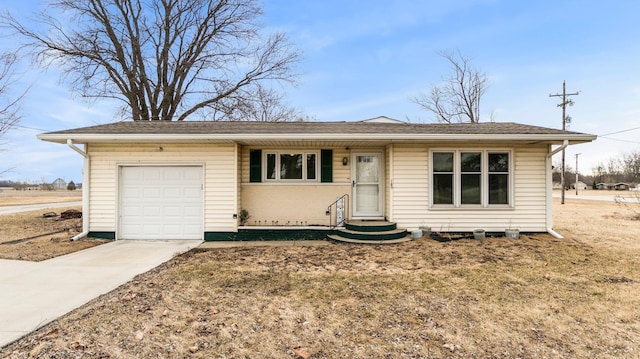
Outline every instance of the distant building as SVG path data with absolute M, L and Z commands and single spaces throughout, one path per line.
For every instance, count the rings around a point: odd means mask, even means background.
M 614 189 L 615 185 L 610 183 L 597 183 L 595 187 L 596 190 L 610 190 Z
M 53 190 L 66 190 L 67 188 L 67 183 L 63 179 L 59 178 L 52 182 Z
M 615 184 L 614 187 L 615 190 L 628 190 L 632 187 L 631 184 L 627 183 L 624 183 L 620 182 Z
M 585 190 L 589 187 L 583 182 L 579 181 L 571 184 L 571 188 L 573 189 L 584 190 Z

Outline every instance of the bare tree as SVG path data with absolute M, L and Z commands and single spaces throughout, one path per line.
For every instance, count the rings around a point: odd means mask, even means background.
M 429 93 L 421 93 L 410 100 L 436 116 L 435 121 L 442 123 L 460 123 L 464 122 L 475 123 L 480 122 L 480 102 L 489 85 L 488 77 L 482 72 L 472 66 L 471 59 L 462 55 L 459 50 L 454 52 L 443 52 L 439 54 L 449 62 L 452 72 L 450 77 L 445 79 L 442 84 L 432 86 Z
M 7 132 L 18 124 L 21 118 L 19 111 L 19 104 L 26 94 L 26 90 L 21 95 L 13 96 L 9 93 L 15 83 L 15 75 L 14 70 L 17 59 L 17 55 L 13 53 L 0 54 L 0 145 L 3 144 L 2 139 Z M 10 168 L 0 168 L 0 175 L 10 171 Z
M 284 34 L 276 33 L 264 39 L 256 19 L 263 13 L 256 0 L 86 0 L 50 0 L 50 9 L 38 15 L 38 26 L 29 29 L 7 13 L 0 21 L 27 40 L 38 61 L 46 66 L 62 64 L 64 72 L 75 90 L 88 98 L 113 98 L 123 101 L 123 115 L 129 113 L 133 120 L 183 120 L 196 113 L 204 117 L 212 110 L 221 110 L 217 107 L 223 100 L 242 101 L 254 98 L 257 85 L 263 82 L 295 82 L 292 66 L 299 60 L 299 54 L 288 42 Z M 69 26 L 58 19 L 63 14 L 68 14 L 73 25 Z
M 16 54 L 6 53 L 4 54 L 0 54 L 0 139 L 4 136 L 6 132 L 18 124 L 20 117 L 18 113 L 20 100 L 24 97 L 24 94 L 16 97 L 17 98 L 11 98 L 9 93 L 10 89 L 14 83 L 14 74 L 13 69 L 17 60 Z
M 624 155 L 623 158 L 624 165 L 625 179 L 630 182 L 636 183 L 640 182 L 640 151 L 636 150 Z
M 283 96 L 272 89 L 267 89 L 257 85 L 257 89 L 254 97 L 250 98 L 239 99 L 235 101 L 226 102 L 224 109 L 216 119 L 221 120 L 250 121 L 273 122 L 281 122 L 302 121 L 303 117 L 300 111 L 288 106 L 284 103 Z

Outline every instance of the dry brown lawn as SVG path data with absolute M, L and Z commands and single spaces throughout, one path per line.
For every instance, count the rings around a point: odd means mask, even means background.
M 90 238 L 84 238 L 71 243 L 70 238 L 82 231 L 82 219 L 61 219 L 57 217 L 44 218 L 43 214 L 53 212 L 58 215 L 62 212 L 69 209 L 81 210 L 81 207 L 65 207 L 61 208 L 31 211 L 12 214 L 0 215 L 0 259 L 8 259 L 34 261 L 40 261 L 81 250 L 101 244 L 106 241 Z
M 423 239 L 399 245 L 371 246 L 338 244 L 316 247 L 271 247 L 195 250 L 176 258 L 46 326 L 0 351 L 3 357 L 98 358 L 156 357 L 161 358 L 590 358 L 640 358 L 640 221 L 632 220 L 633 210 L 612 203 L 570 200 L 563 207 L 555 200 L 555 228 L 568 238 L 559 240 L 547 235 L 524 236 L 519 240 L 488 238 L 482 242 L 469 240 L 444 243 Z
M 57 191 L 17 191 L 10 188 L 2 188 L 0 192 L 0 206 L 27 205 L 31 204 L 54 203 L 76 201 L 82 200 L 82 191 L 78 190 L 74 191 L 61 190 Z

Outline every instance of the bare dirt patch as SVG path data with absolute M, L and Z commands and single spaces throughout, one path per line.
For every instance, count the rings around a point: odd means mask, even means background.
M 87 238 L 72 242 L 69 239 L 82 231 L 82 218 L 60 219 L 59 214 L 70 209 L 81 210 L 81 207 L 67 207 L 53 210 L 52 209 L 31 211 L 14 214 L 0 215 L 0 258 L 5 259 L 40 261 L 92 247 L 104 243 L 102 240 Z M 59 216 L 53 217 L 43 217 L 43 213 L 54 212 Z
M 445 243 L 424 239 L 398 245 L 366 246 L 339 244 L 315 247 L 260 247 L 191 251 L 143 275 L 5 348 L 0 353 L 5 357 L 107 358 L 112 357 L 275 358 L 565 358 L 623 358 L 640 356 L 640 297 L 640 251 L 631 238 L 640 238 L 640 223 L 626 218 L 618 206 L 592 202 L 590 207 L 573 200 L 563 206 L 556 204 L 556 229 L 568 237 L 562 241 L 547 235 L 523 236 L 518 240 L 491 237 L 483 241 L 464 240 Z M 590 229 L 580 227 L 586 222 Z

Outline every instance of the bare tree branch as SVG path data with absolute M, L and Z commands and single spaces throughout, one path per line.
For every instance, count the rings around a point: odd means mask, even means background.
M 17 59 L 16 53 L 5 53 L 0 55 L 0 145 L 4 144 L 2 139 L 6 133 L 17 125 L 21 119 L 20 110 L 20 103 L 25 96 L 28 90 L 16 96 L 9 93 L 16 83 L 14 70 Z M 10 171 L 13 168 L 0 168 L 0 176 Z
M 480 122 L 480 102 L 489 85 L 489 81 L 486 75 L 473 67 L 469 58 L 457 52 L 443 52 L 439 54 L 449 62 L 452 72 L 451 76 L 441 84 L 432 86 L 428 94 L 422 93 L 410 100 L 435 115 L 435 122 L 448 123 L 464 122 L 475 123 Z
M 26 91 L 14 98 L 10 98 L 10 94 L 8 93 L 15 83 L 15 74 L 13 71 L 15 64 L 17 60 L 17 56 L 13 53 L 0 54 L 0 139 L 12 128 L 17 125 L 21 118 L 19 111 L 20 109 L 19 104 L 26 94 Z
M 213 107 L 214 113 L 219 115 L 214 120 L 252 121 L 269 122 L 281 122 L 304 121 L 305 119 L 300 111 L 290 107 L 283 103 L 283 96 L 272 89 L 266 89 L 259 86 L 255 97 L 235 97 L 230 101 L 223 101 L 219 102 Z
M 296 83 L 292 67 L 299 59 L 300 55 L 280 32 L 264 39 L 256 22 L 262 11 L 255 0 L 127 0 L 49 0 L 52 11 L 42 13 L 37 17 L 40 26 L 29 29 L 9 14 L 0 17 L 0 24 L 9 27 L 25 39 L 38 62 L 45 65 L 61 65 L 73 88 L 85 97 L 96 98 L 116 98 L 122 101 L 133 120 L 184 120 L 199 111 L 204 118 L 211 107 L 222 100 L 239 95 L 244 98 L 257 96 L 258 83 L 274 82 Z M 72 27 L 66 27 L 55 17 L 53 9 L 63 14 L 71 14 Z

